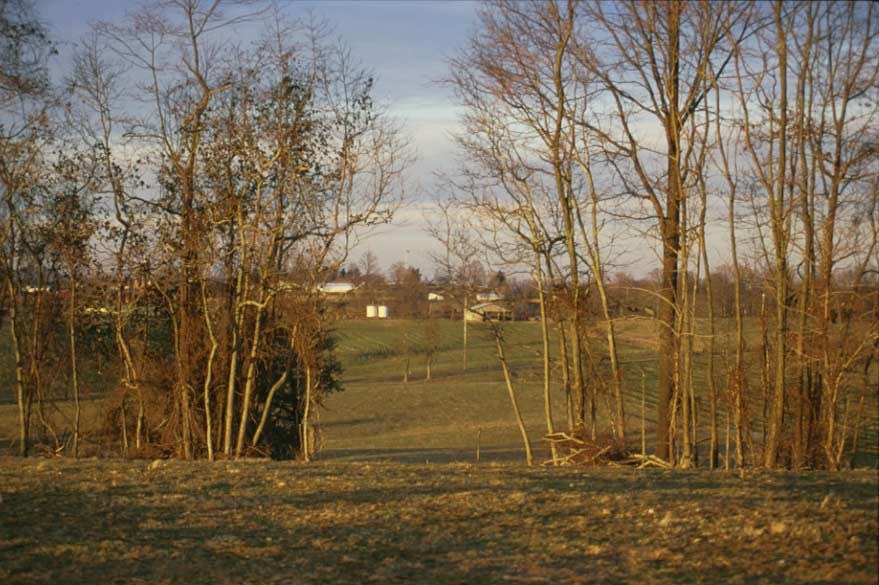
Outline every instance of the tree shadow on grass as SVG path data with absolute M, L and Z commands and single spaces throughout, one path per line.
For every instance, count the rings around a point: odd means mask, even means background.
M 491 380 L 497 382 L 503 382 L 502 373 L 499 366 L 492 365 L 472 366 L 465 372 L 454 370 L 449 371 L 439 370 L 433 370 L 430 382 L 425 379 L 423 373 L 417 367 L 413 367 L 416 371 L 410 373 L 409 383 L 423 383 L 428 385 L 457 380 L 473 384 L 481 383 L 485 380 L 478 379 L 474 382 L 473 377 L 477 375 L 497 374 L 497 380 Z M 388 368 L 383 368 L 380 374 L 343 377 L 343 385 L 356 384 L 398 384 L 403 385 L 403 366 L 401 365 L 398 373 L 386 374 Z
M 451 448 L 387 448 L 385 449 L 324 449 L 320 454 L 320 459 L 330 461 L 336 460 L 370 462 L 383 461 L 401 463 L 476 463 L 475 449 Z M 509 447 L 484 448 L 480 450 L 480 461 L 495 463 L 524 463 L 524 453 L 521 447 Z
M 334 428 L 373 424 L 381 420 L 377 418 L 351 418 L 349 419 L 345 419 L 320 423 L 320 428 Z

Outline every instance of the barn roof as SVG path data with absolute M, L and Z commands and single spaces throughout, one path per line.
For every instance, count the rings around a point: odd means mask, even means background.
M 502 311 L 510 311 L 507 307 L 500 303 L 496 302 L 484 302 L 470 307 L 471 312 L 472 311 L 497 310 Z

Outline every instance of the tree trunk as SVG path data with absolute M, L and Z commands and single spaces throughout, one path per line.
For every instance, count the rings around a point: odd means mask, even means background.
M 242 400 L 238 433 L 236 442 L 235 453 L 236 458 L 241 456 L 245 441 L 251 403 L 255 378 L 257 356 L 261 341 L 262 308 L 258 308 L 255 318 L 254 331 L 250 353 L 248 359 L 248 369 L 246 375 L 244 393 Z
M 676 3 L 670 3 L 666 5 L 668 29 L 668 59 L 667 68 L 668 82 L 667 86 L 669 110 L 664 122 L 667 147 L 666 163 L 667 169 L 667 186 L 665 214 L 660 220 L 660 229 L 662 240 L 662 278 L 658 316 L 660 328 L 659 339 L 659 360 L 657 438 L 656 454 L 660 459 L 669 460 L 673 453 L 670 424 L 672 414 L 669 409 L 673 396 L 677 391 L 675 371 L 679 353 L 678 341 L 674 335 L 677 312 L 679 302 L 677 297 L 679 262 L 680 206 L 683 195 L 680 167 L 680 138 L 681 128 L 679 111 L 679 69 L 680 13 L 682 6 Z
M 566 414 L 568 429 L 569 432 L 573 432 L 576 423 L 574 398 L 571 390 L 567 340 L 564 321 L 560 320 L 557 324 L 559 344 L 559 351 L 562 382 L 564 388 L 566 401 Z
M 498 358 L 501 364 L 506 386 L 515 418 L 523 443 L 526 454 L 526 464 L 530 467 L 533 463 L 533 458 L 531 445 L 524 422 L 518 404 L 512 382 L 505 355 L 503 338 L 500 331 L 496 325 L 492 324 L 495 339 Z
M 277 392 L 286 382 L 289 375 L 289 367 L 273 385 L 270 389 L 266 398 L 261 417 L 259 423 L 252 439 L 252 446 L 256 447 L 266 424 L 271 411 L 271 407 L 274 397 Z M 295 324 L 290 335 L 290 341 L 289 348 L 291 352 L 295 352 L 295 343 L 299 324 Z
M 677 380 L 682 410 L 681 416 L 682 422 L 682 452 L 679 464 L 682 468 L 689 468 L 693 466 L 692 421 L 692 403 L 690 398 L 692 362 L 692 315 L 689 296 L 687 271 L 684 269 L 681 281 L 681 295 L 682 301 L 680 315 L 677 326 L 679 347 L 681 348 L 678 364 Z M 687 246 L 685 243 L 682 261 L 682 266 L 687 267 L 688 256 L 686 252 Z
M 71 382 L 73 391 L 74 403 L 73 455 L 77 459 L 79 455 L 80 429 L 81 411 L 79 389 L 79 382 L 77 364 L 77 354 L 75 324 L 76 290 L 76 283 L 72 273 L 72 266 L 68 265 L 68 267 L 71 271 L 70 284 L 70 298 L 68 318 L 68 328 L 71 374 Z
M 605 329 L 611 370 L 614 405 L 614 426 L 617 440 L 624 445 L 626 440 L 625 425 L 625 408 L 622 387 L 622 374 L 619 363 L 614 322 L 610 310 L 601 253 L 598 236 L 599 232 L 599 198 L 596 191 L 591 169 L 591 164 L 588 153 L 584 156 L 579 157 L 580 166 L 587 179 L 591 196 L 591 239 L 587 235 L 582 216 L 578 206 L 576 210 L 582 239 L 586 246 L 589 264 L 594 276 L 594 281 L 598 292 L 605 324 Z
M 306 387 L 305 404 L 303 413 L 302 424 L 303 433 L 302 440 L 302 446 L 303 460 L 307 463 L 310 459 L 311 448 L 309 442 L 309 425 L 310 409 L 312 398 L 312 375 L 310 366 L 306 366 Z
M 214 362 L 218 348 L 218 342 L 214 332 L 207 300 L 205 289 L 205 280 L 203 277 L 200 284 L 202 307 L 206 328 L 211 343 L 211 347 L 205 368 L 205 378 L 203 388 L 203 397 L 205 412 L 205 431 L 207 455 L 209 461 L 214 461 L 213 435 L 210 394 L 211 390 Z
M 716 332 L 714 310 L 714 299 L 710 266 L 708 256 L 705 228 L 707 205 L 707 195 L 703 182 L 702 189 L 703 200 L 700 212 L 699 232 L 698 236 L 705 276 L 708 329 L 707 352 L 707 370 L 706 374 L 708 383 L 709 405 L 709 469 L 716 469 L 719 464 L 719 450 L 717 394 L 714 365 L 715 339 Z
M 463 362 L 462 367 L 463 371 L 467 371 L 468 365 L 468 322 L 467 318 L 468 310 L 468 296 L 465 294 L 462 313 L 463 329 L 463 348 L 462 352 Z
M 674 335 L 677 303 L 676 294 L 678 275 L 677 201 L 675 199 L 673 208 L 662 223 L 663 243 L 662 285 L 658 312 L 659 326 L 659 347 L 658 390 L 657 433 L 656 456 L 666 461 L 670 460 L 672 452 L 670 429 L 670 407 L 675 388 L 675 356 L 678 352 L 676 339 Z M 670 194 L 669 209 L 673 206 Z
M 803 227 L 803 239 L 802 280 L 798 297 L 797 318 L 797 344 L 795 352 L 797 359 L 797 382 L 794 409 L 794 431 L 792 451 L 792 465 L 795 470 L 805 468 L 810 442 L 810 423 L 811 367 L 805 355 L 807 343 L 807 315 L 812 307 L 812 292 L 815 257 L 814 250 L 815 184 L 817 165 L 809 165 L 808 154 L 810 139 L 807 118 L 811 118 L 812 98 L 806 99 L 807 90 L 811 93 L 805 72 L 811 69 L 812 52 L 815 21 L 811 4 L 807 9 L 808 28 L 802 49 L 803 53 L 796 89 L 796 146 L 800 175 L 799 180 L 792 180 L 799 186 L 800 194 L 801 220 Z
M 223 439 L 223 450 L 226 455 L 231 455 L 233 430 L 235 393 L 237 377 L 238 357 L 241 342 L 240 333 L 243 323 L 244 312 L 242 303 L 246 295 L 246 285 L 243 264 L 246 252 L 242 252 L 242 260 L 237 272 L 235 290 L 232 300 L 232 312 L 230 316 L 232 320 L 228 379 L 227 377 L 225 415 Z M 242 249 L 246 247 L 242 242 Z
M 769 469 L 777 467 L 784 416 L 787 328 L 787 241 L 789 237 L 785 215 L 785 192 L 787 172 L 787 127 L 788 123 L 787 106 L 787 49 L 785 32 L 782 24 L 781 3 L 777 2 L 775 9 L 775 21 L 778 47 L 780 88 L 778 158 L 777 162 L 776 191 L 771 200 L 772 226 L 775 255 L 775 371 L 767 442 L 764 453 L 764 466 Z
M 27 457 L 29 453 L 29 422 L 28 409 L 26 404 L 28 400 L 26 395 L 23 362 L 21 350 L 21 343 L 18 331 L 18 298 L 9 275 L 7 279 L 7 290 L 10 301 L 9 315 L 10 335 L 15 364 L 15 381 L 18 412 L 19 441 L 18 452 L 20 457 Z
M 535 276 L 537 283 L 541 328 L 542 350 L 544 412 L 547 434 L 551 434 L 555 432 L 552 412 L 551 393 L 550 335 L 547 318 L 545 286 L 540 254 L 535 252 Z M 557 448 L 555 444 L 550 443 L 553 464 L 557 464 Z

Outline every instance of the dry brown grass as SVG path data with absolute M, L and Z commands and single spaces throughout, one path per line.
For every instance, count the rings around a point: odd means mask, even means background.
M 296 464 L 256 461 L 210 463 L 0 458 L 0 581 L 4 583 L 508 583 L 803 583 L 876 584 L 879 543 L 879 478 L 876 471 L 841 473 L 758 473 L 746 475 L 701 471 L 636 470 L 627 468 L 529 468 L 506 465 L 426 465 L 343 463 Z

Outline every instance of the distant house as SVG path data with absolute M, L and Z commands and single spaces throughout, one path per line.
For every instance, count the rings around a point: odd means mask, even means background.
M 435 292 L 429 292 L 428 295 L 428 301 L 433 302 L 435 302 L 444 301 L 445 299 L 443 295 Z
M 348 293 L 357 288 L 353 283 L 347 282 L 329 282 L 318 286 L 318 291 L 324 294 L 331 295 L 339 295 Z
M 490 320 L 499 321 L 512 320 L 512 311 L 498 302 L 485 302 L 473 306 L 465 311 L 464 318 L 466 321 L 477 322 L 482 322 Z
M 485 303 L 489 302 L 493 302 L 502 300 L 502 296 L 496 292 L 485 292 L 481 293 L 476 293 L 476 301 Z

